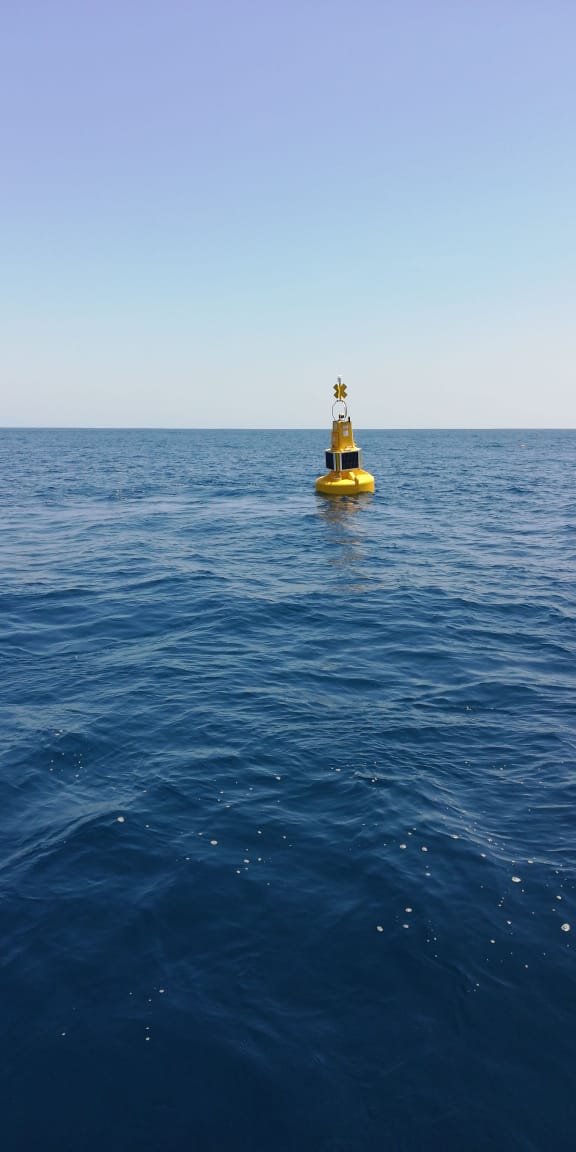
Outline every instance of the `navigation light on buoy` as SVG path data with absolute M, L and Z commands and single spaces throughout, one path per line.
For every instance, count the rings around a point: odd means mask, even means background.
M 334 387 L 334 401 L 332 411 L 333 418 L 330 450 L 326 451 L 326 466 L 330 471 L 316 480 L 316 490 L 327 495 L 354 494 L 362 492 L 373 492 L 375 485 L 374 477 L 362 468 L 362 451 L 356 445 L 354 441 L 351 421 L 348 416 L 346 401 L 347 387 L 339 376 Z

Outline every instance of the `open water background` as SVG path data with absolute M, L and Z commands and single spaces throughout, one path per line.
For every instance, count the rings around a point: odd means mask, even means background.
M 0 1139 L 3 1152 L 181 1152 L 545 1152 L 576 1147 L 575 799 L 576 709 L 576 432 L 367 432 L 357 436 L 378 486 L 375 495 L 331 502 L 313 492 L 328 437 L 322 432 L 4 430 L 0 434 L 1 751 L 0 774 Z

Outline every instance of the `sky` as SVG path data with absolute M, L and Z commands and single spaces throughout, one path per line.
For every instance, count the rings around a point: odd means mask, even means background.
M 331 419 L 332 386 L 339 374 L 347 382 L 351 416 L 358 427 L 576 427 L 576 2 L 570 0 L 22 0 L 3 0 L 0 14 L 0 426 L 222 427 L 324 427 Z

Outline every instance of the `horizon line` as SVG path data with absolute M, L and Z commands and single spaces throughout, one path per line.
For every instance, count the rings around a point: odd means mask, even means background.
M 128 431 L 209 432 L 213 431 L 288 432 L 313 432 L 330 430 L 329 425 L 298 427 L 276 426 L 243 426 L 233 425 L 215 426 L 133 425 L 31 425 L 0 425 L 0 431 Z M 410 426 L 391 425 L 382 427 L 356 425 L 356 431 L 363 432 L 485 432 L 510 431 L 524 432 L 541 431 L 576 431 L 576 425 L 557 426 L 553 425 L 519 425 L 443 426 L 432 425 Z

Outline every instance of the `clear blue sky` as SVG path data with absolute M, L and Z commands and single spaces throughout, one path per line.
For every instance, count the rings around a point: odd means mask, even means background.
M 576 68 L 576 2 L 570 0 L 197 0 L 6 0 L 0 7 L 0 200 L 0 425 L 326 426 L 335 375 L 347 381 L 357 427 L 576 426 Z

